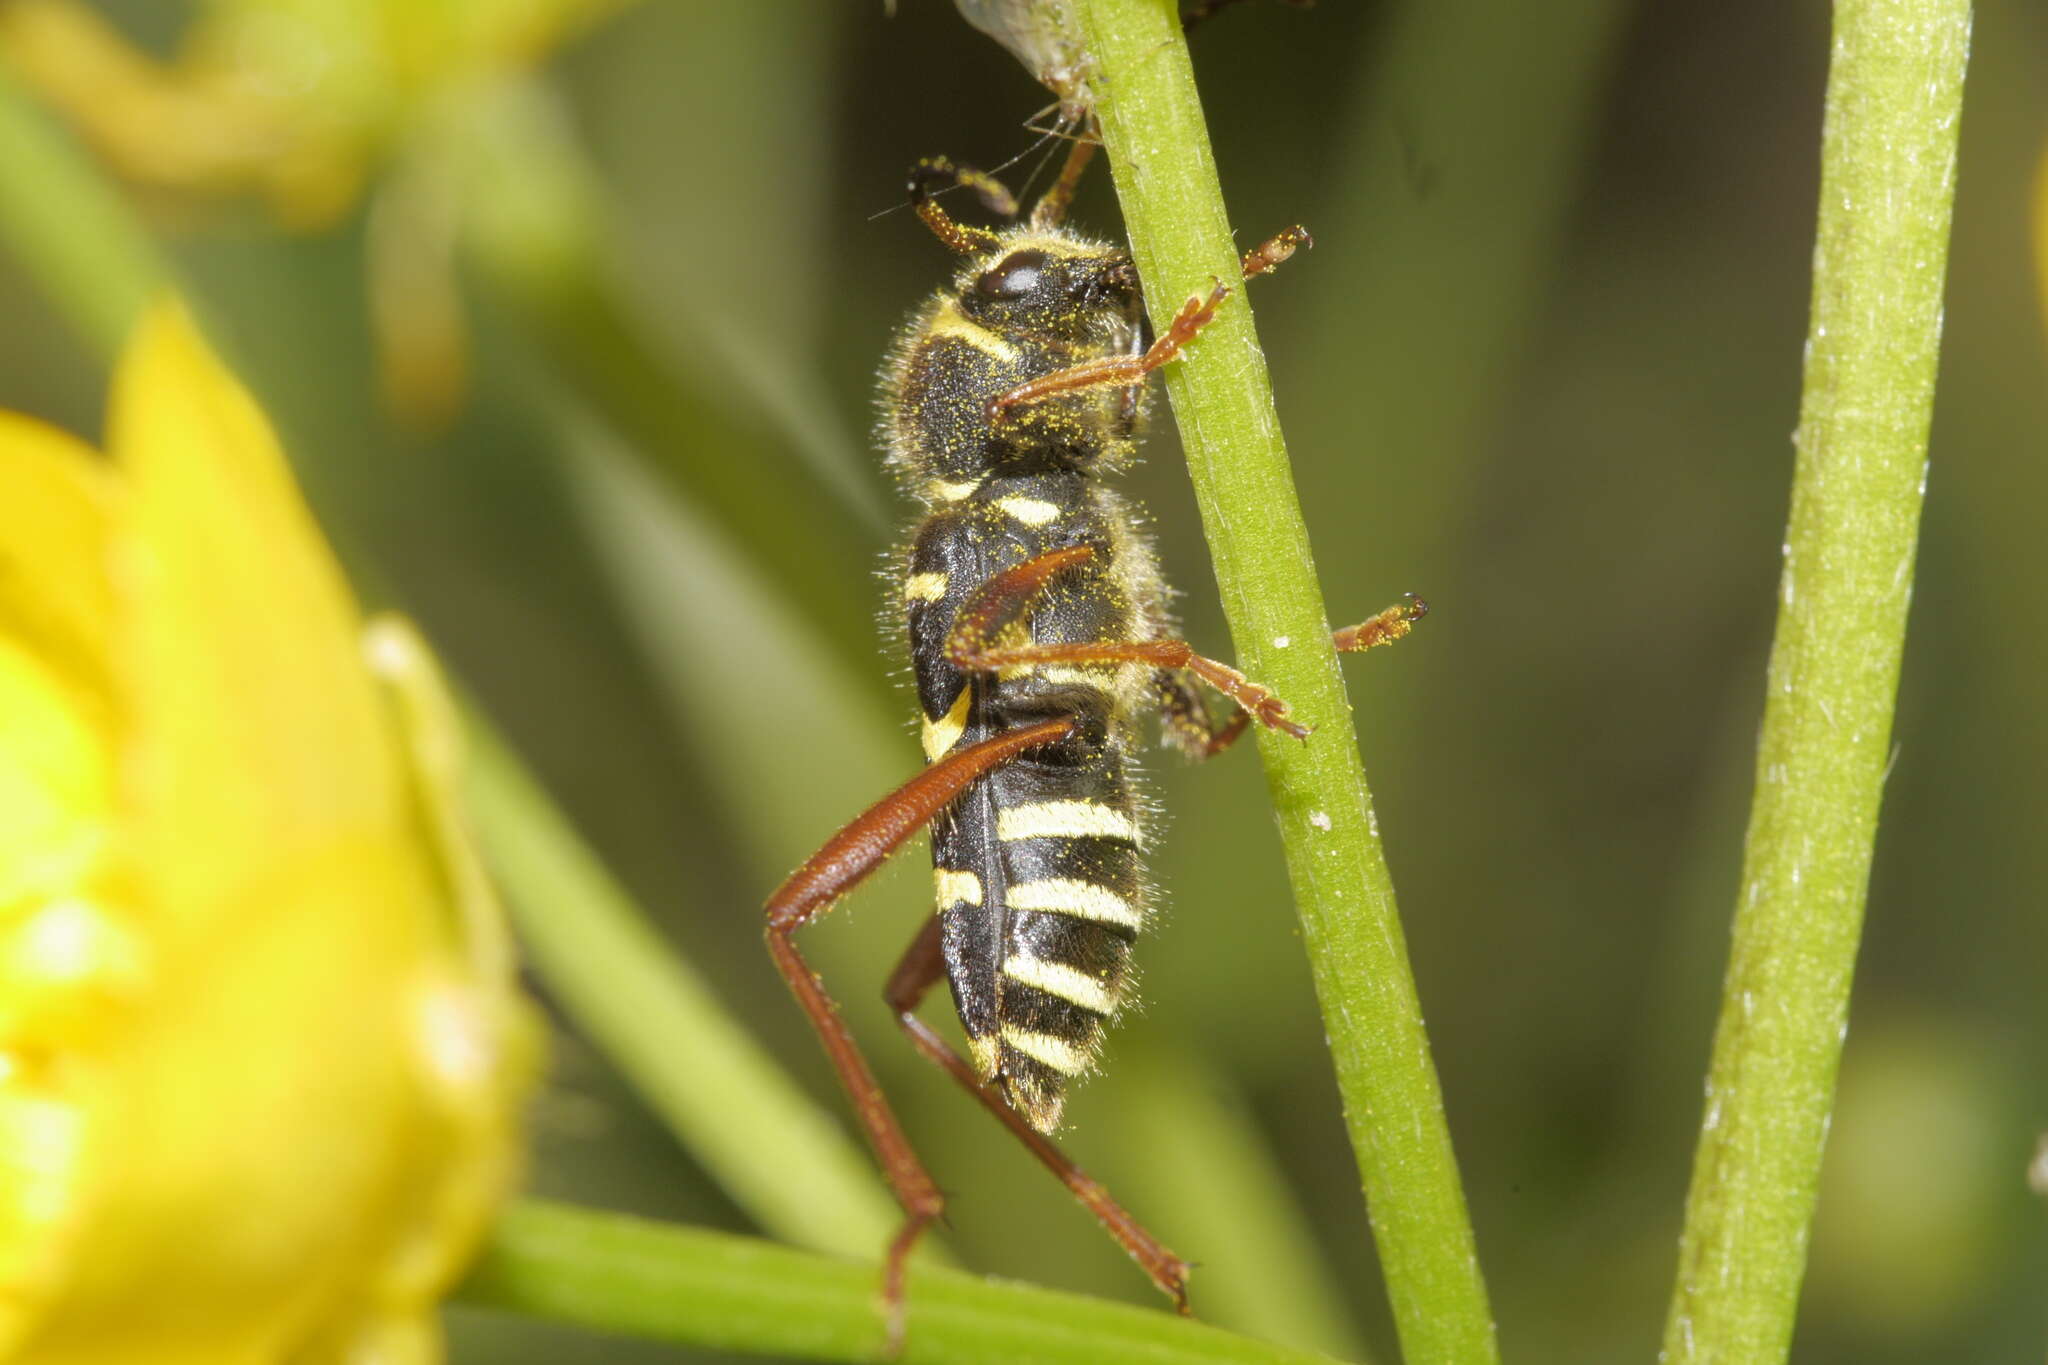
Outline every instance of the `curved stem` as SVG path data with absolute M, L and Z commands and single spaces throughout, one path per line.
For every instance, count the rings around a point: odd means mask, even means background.
M 1968 0 L 1837 0 L 1822 147 L 1822 179 L 1812 309 L 1789 526 L 1743 878 L 1664 1353 L 1668 1361 L 1780 1361 L 1788 1354 L 1847 1012 L 1893 718 L 1925 471 L 1970 16 Z
M 884 1336 L 873 1264 L 839 1261 L 746 1237 L 525 1200 L 506 1210 L 479 1265 L 458 1292 L 456 1301 L 674 1343 L 824 1361 L 868 1362 L 879 1358 Z M 932 1269 L 913 1269 L 904 1362 L 1031 1361 L 1038 1365 L 1098 1365 L 1104 1361 L 1142 1361 L 1157 1365 L 1315 1365 L 1328 1357 L 1260 1343 L 1166 1313 Z
M 1496 1360 L 1492 1322 L 1426 1035 L 1324 607 L 1248 302 L 1240 290 L 1166 376 L 1239 658 L 1248 673 L 1275 688 L 1318 733 L 1307 743 L 1261 733 L 1260 745 L 1340 1087 L 1405 1356 L 1415 1362 Z M 1081 0 L 1077 9 L 1093 65 L 1098 117 L 1154 323 L 1163 329 L 1182 300 L 1236 274 L 1236 256 L 1175 6 L 1158 0 Z

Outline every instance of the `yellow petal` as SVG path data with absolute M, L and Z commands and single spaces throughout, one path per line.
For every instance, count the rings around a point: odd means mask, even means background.
M 297 856 L 345 838 L 393 830 L 401 823 L 399 771 L 357 648 L 357 615 L 342 578 L 293 482 L 271 427 L 179 308 L 165 306 L 148 314 L 117 374 L 110 421 L 112 454 L 127 476 L 134 552 L 121 566 L 134 629 L 122 668 L 140 750 L 131 763 L 140 860 L 157 872 L 161 906 L 176 917 L 189 914 Z
M 90 447 L 58 429 L 12 413 L 0 412 L 0 567 L 0 634 L 39 656 L 83 693 L 104 694 L 111 609 L 107 578 L 108 521 L 115 498 L 114 485 L 102 459 Z
M 99 813 L 114 829 L 116 876 L 94 870 L 75 895 L 44 897 L 0 928 L 0 1360 L 49 1365 L 325 1365 L 432 1362 L 440 1353 L 432 1306 L 458 1272 L 517 1166 L 516 1104 L 531 1070 L 531 1025 L 510 987 L 510 961 L 474 920 L 493 909 L 451 857 L 446 815 L 402 750 L 389 705 L 361 660 L 355 607 L 294 486 L 266 421 L 175 307 L 148 316 L 116 380 L 113 449 L 127 480 L 106 530 L 112 586 L 102 597 L 112 720 L 74 723 L 76 746 L 103 751 Z M 69 697 L 34 651 L 0 639 L 0 698 L 43 727 Z
M 106 655 L 111 610 L 105 566 L 111 488 L 97 456 L 76 440 L 42 424 L 0 413 L 0 607 L 0 1286 L 0 1353 L 28 1328 L 34 1300 L 62 1280 L 80 1210 L 85 1128 L 83 1109 L 54 1082 L 48 1043 L 85 1035 L 108 1022 L 105 975 L 95 969 L 116 959 L 135 967 L 116 924 L 88 899 L 105 870 L 113 809 L 113 756 Z
M 108 995 L 131 983 L 140 967 L 137 946 L 98 901 L 106 890 L 114 808 L 114 734 L 106 655 L 112 608 L 106 570 L 109 519 L 116 498 L 98 455 L 66 434 L 10 414 L 0 414 L 0 487 L 9 491 L 0 511 L 0 1056 L 55 1038 L 78 1039 L 107 1022 Z M 27 1084 L 27 1067 L 17 1065 L 1 1083 Z
M 509 986 L 515 977 L 514 953 L 503 911 L 468 826 L 462 786 L 468 758 L 459 713 L 431 649 L 407 619 L 387 612 L 372 620 L 364 634 L 363 649 L 367 665 L 387 695 L 413 795 L 415 816 L 444 886 L 451 915 L 450 938 L 481 979 Z
M 421 940 L 432 924 L 432 905 L 404 849 L 383 841 L 361 841 L 303 857 L 281 877 L 209 907 L 222 932 L 200 943 L 163 946 L 128 1030 L 69 1059 L 70 1093 L 87 1116 L 83 1209 L 62 1290 L 47 1307 L 27 1358 L 41 1365 L 147 1365 L 160 1361 L 279 1362 L 369 1304 L 419 1200 L 469 1156 L 446 1141 L 421 1079 L 428 998 L 442 980 Z
M 112 802 L 111 749 L 95 708 L 42 660 L 5 637 L 0 637 L 0 935 L 33 906 L 81 886 L 103 849 Z
M 111 607 L 106 582 L 107 517 L 112 494 L 97 456 L 75 439 L 39 423 L 0 412 L 0 565 L 0 930 L 40 900 L 76 889 L 98 852 L 111 799 L 106 659 Z

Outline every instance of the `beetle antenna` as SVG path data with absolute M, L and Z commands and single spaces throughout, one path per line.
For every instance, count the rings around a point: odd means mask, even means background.
M 943 157 L 922 159 L 910 172 L 908 186 L 913 209 L 945 245 L 960 254 L 979 254 L 994 250 L 1001 241 L 996 233 L 988 229 L 961 224 L 950 217 L 936 201 L 937 195 L 955 187 L 971 188 L 991 211 L 1013 220 L 1019 211 L 1015 198 L 1001 182 L 985 172 L 959 165 Z

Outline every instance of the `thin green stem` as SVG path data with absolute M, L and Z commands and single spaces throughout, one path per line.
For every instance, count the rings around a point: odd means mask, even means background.
M 874 1361 L 883 1346 L 883 1319 L 876 1306 L 878 1275 L 872 1263 L 842 1262 L 744 1237 L 525 1200 L 504 1212 L 482 1260 L 457 1295 L 460 1302 L 687 1345 L 824 1361 Z M 947 1270 L 918 1269 L 911 1276 L 904 1364 L 1031 1361 L 1036 1365 L 1099 1365 L 1106 1361 L 1172 1365 L 1311 1365 L 1329 1358 L 1252 1341 L 1168 1313 L 982 1279 Z
M 489 862 L 504 889 L 523 948 L 564 1008 L 617 1065 L 727 1193 L 765 1229 L 796 1244 L 848 1255 L 873 1256 L 894 1232 L 901 1217 L 879 1184 L 873 1165 L 830 1116 L 808 1098 L 721 1004 L 712 988 L 671 951 L 504 746 L 481 724 L 475 724 L 467 799 Z
M 1968 0 L 1837 0 L 1826 104 L 1814 288 L 1790 518 L 1743 878 L 1665 1347 L 1668 1361 L 1782 1361 L 1789 1350 L 1842 1041 L 1891 733 L 1926 465 L 1970 15 Z
M 1492 1322 L 1426 1035 L 1324 607 L 1248 302 L 1239 291 L 1167 377 L 1238 655 L 1249 674 L 1276 688 L 1318 732 L 1306 745 L 1266 732 L 1260 745 L 1341 1091 L 1405 1356 L 1411 1362 L 1482 1362 L 1497 1359 Z M 1077 10 L 1094 66 L 1097 112 L 1154 323 L 1163 326 L 1182 300 L 1238 273 L 1231 234 L 1175 6 L 1167 0 L 1081 0 Z
M 0 232 L 28 275 L 39 283 L 66 322 L 101 358 L 111 357 L 121 345 L 149 296 L 169 278 L 157 251 L 118 192 L 69 139 L 0 69 Z

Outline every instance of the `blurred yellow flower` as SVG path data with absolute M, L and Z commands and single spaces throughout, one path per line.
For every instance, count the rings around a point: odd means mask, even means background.
M 353 208 L 373 178 L 378 179 L 366 247 L 372 310 L 386 395 L 400 415 L 431 426 L 452 416 L 466 387 L 467 336 L 452 266 L 477 138 L 522 137 L 524 128 L 500 128 L 507 118 L 523 122 L 536 95 L 534 72 L 550 53 L 629 0 L 208 0 L 199 6 L 168 63 L 137 47 L 93 7 L 78 0 L 0 0 L 0 63 L 60 111 L 123 179 L 174 198 L 181 211 L 213 196 L 260 195 L 288 229 L 322 230 Z
M 502 921 L 453 817 L 451 722 L 423 647 L 397 623 L 362 631 L 351 597 L 296 490 L 266 419 L 175 306 L 148 315 L 118 370 L 109 420 L 111 464 L 71 437 L 27 419 L 0 413 L 0 1059 L 0 1361 L 55 1365 L 373 1365 L 439 1359 L 434 1304 L 462 1268 L 517 1167 L 517 1111 L 534 1071 L 539 1033 L 515 986 Z
M 18 76 L 61 108 L 105 157 L 136 182 L 187 192 L 263 194 L 286 224 L 310 227 L 330 222 L 354 203 L 372 166 L 473 89 L 527 73 L 558 46 L 627 0 L 208 0 L 198 10 L 168 64 L 135 46 L 95 8 L 78 0 L 11 0 L 0 8 L 0 49 Z

